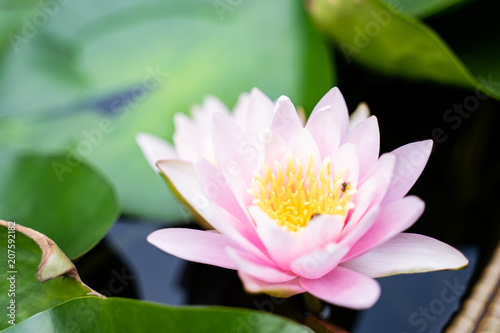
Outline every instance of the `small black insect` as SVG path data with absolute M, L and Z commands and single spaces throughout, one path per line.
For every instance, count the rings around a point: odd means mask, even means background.
M 347 187 L 349 184 L 349 182 L 343 182 L 341 185 L 341 190 L 344 194 L 346 192 L 347 188 Z

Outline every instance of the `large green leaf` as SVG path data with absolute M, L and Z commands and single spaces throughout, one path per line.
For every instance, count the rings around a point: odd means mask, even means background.
M 0 65 L 0 113 L 19 129 L 0 139 L 3 143 L 48 150 L 69 148 L 104 172 L 116 186 L 125 213 L 162 218 L 180 218 L 184 213 L 159 177 L 149 168 L 134 140 L 136 132 L 147 131 L 170 139 L 173 132 L 172 115 L 176 112 L 187 112 L 193 103 L 199 103 L 206 94 L 214 94 L 232 107 L 239 94 L 256 86 L 273 98 L 285 93 L 308 110 L 332 85 L 332 70 L 325 45 L 312 27 L 300 1 L 255 1 L 235 2 L 200 0 L 187 2 L 179 0 L 165 1 L 114 0 L 98 1 L 75 0 L 61 5 L 57 15 L 27 43 L 19 44 L 20 52 L 8 51 Z
M 0 304 L 4 312 L 3 318 L 0 322 L 0 330 L 9 327 L 13 323 L 17 324 L 37 313 L 51 308 L 69 299 L 87 295 L 91 291 L 73 278 L 60 277 L 42 283 L 35 278 L 42 254 L 40 247 L 31 239 L 20 232 L 14 231 L 14 227 L 11 223 L 12 228 L 0 227 L 0 254 L 3 259 L 2 277 L 0 281 L 0 287 L 2 291 L 0 295 Z
M 16 42 L 18 38 L 23 32 L 20 31 L 23 29 L 27 32 L 26 23 L 26 19 L 29 14 L 36 10 L 39 5 L 39 1 L 35 0 L 15 1 L 17 0 L 0 0 L 0 53 L 9 47 L 12 47 Z
M 0 171 L 0 217 L 7 220 L 15 221 L 25 226 L 30 227 L 46 235 L 55 241 L 70 258 L 78 257 L 90 249 L 101 240 L 118 217 L 119 207 L 114 191 L 105 178 L 97 173 L 85 163 L 75 159 L 71 154 L 48 156 L 33 154 L 14 155 L 10 154 L 8 160 L 3 160 Z
M 112 298 L 105 300 L 88 297 L 71 300 L 39 314 L 5 331 L 10 333 L 19 332 L 62 333 L 79 331 L 80 332 L 154 332 L 158 331 L 167 332 L 185 333 L 197 332 L 201 333 L 226 332 L 248 332 L 271 333 L 279 332 L 296 333 L 312 332 L 310 330 L 289 320 L 268 313 L 248 310 L 215 307 L 181 308 L 174 308 L 122 298 Z
M 334 1 L 320 0 L 309 1 L 309 12 L 320 27 L 333 37 L 347 61 L 355 60 L 374 70 L 392 75 L 421 80 L 427 80 L 459 86 L 477 89 L 500 100 L 500 67 L 497 62 L 500 55 L 499 38 L 494 29 L 483 29 L 474 33 L 458 34 L 457 38 L 461 40 L 472 40 L 453 44 L 453 49 L 433 30 L 427 25 L 415 18 L 389 7 L 380 0 L 367 0 L 363 1 L 345 0 Z M 486 14 L 494 9 L 486 7 L 479 9 Z M 483 44 L 478 45 L 476 36 L 479 36 Z M 484 19 L 477 15 L 469 17 Z M 470 29 L 471 25 L 467 25 L 464 29 Z

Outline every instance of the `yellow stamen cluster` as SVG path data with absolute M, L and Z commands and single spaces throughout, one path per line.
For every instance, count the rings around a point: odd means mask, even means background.
M 254 196 L 253 203 L 259 207 L 279 225 L 294 232 L 307 225 L 312 218 L 319 214 L 347 216 L 348 211 L 354 207 L 351 198 L 356 192 L 348 182 L 342 181 L 343 172 L 338 172 L 332 180 L 330 157 L 324 158 L 317 176 L 314 170 L 314 159 L 311 155 L 307 168 L 304 172 L 301 162 L 298 158 L 294 160 L 292 153 L 288 151 L 286 170 L 284 171 L 279 162 L 274 162 L 275 169 L 274 173 L 269 165 L 264 164 L 262 168 L 263 175 L 255 171 L 251 189 L 248 192 Z

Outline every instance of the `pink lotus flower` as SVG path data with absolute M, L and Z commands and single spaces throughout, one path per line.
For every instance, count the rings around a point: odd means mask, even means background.
M 283 96 L 278 99 L 268 126 L 250 132 L 244 130 L 228 114 L 214 113 L 211 124 L 214 164 L 205 158 L 186 161 L 175 159 L 159 161 L 157 165 L 188 204 L 217 230 L 205 231 L 177 228 L 158 230 L 147 237 L 149 242 L 166 252 L 188 260 L 237 270 L 248 292 L 262 292 L 281 297 L 308 292 L 328 302 L 342 306 L 359 309 L 372 306 L 379 297 L 380 287 L 374 278 L 396 274 L 462 268 L 469 262 L 459 251 L 437 240 L 421 235 L 402 232 L 413 224 L 423 212 L 425 203 L 413 196 L 405 196 L 422 172 L 432 148 L 431 140 L 408 144 L 379 157 L 379 132 L 377 118 L 359 116 L 350 124 L 346 104 L 339 90 L 333 87 L 317 104 L 304 127 L 291 101 Z M 248 121 L 261 124 L 262 112 L 248 113 Z M 260 110 L 257 101 L 252 110 Z

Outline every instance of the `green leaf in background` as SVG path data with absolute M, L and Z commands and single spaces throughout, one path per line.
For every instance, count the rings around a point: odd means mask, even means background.
M 162 181 L 147 164 L 135 142 L 137 132 L 151 132 L 170 140 L 173 133 L 172 115 L 176 112 L 187 112 L 192 104 L 200 103 L 206 94 L 213 94 L 232 107 L 240 93 L 249 91 L 256 85 L 273 99 L 285 94 L 308 111 L 333 84 L 333 71 L 325 45 L 313 28 L 301 1 L 198 1 L 118 0 L 96 1 L 73 0 L 60 5 L 29 41 L 8 49 L 0 65 L 0 117 L 17 129 L 0 138 L 0 144 L 47 151 L 68 149 L 91 163 L 108 176 L 117 190 L 125 213 L 163 219 L 180 218 L 186 214 Z M 34 19 L 28 15 L 27 19 L 30 23 Z
M 20 232 L 10 233 L 8 228 L 0 226 L 0 255 L 4 258 L 3 262 L 2 275 L 0 279 L 0 304 L 5 313 L 0 323 L 0 331 L 12 325 L 7 322 L 14 319 L 13 323 L 18 324 L 27 318 L 37 313 L 51 308 L 67 300 L 86 295 L 91 291 L 73 278 L 60 277 L 42 283 L 35 278 L 35 273 L 39 265 L 42 254 L 40 247 L 31 239 Z M 11 317 L 11 313 L 16 315 Z M 11 237 L 14 233 L 15 238 Z
M 11 156 L 7 163 L 4 159 L 0 173 L 0 215 L 2 219 L 13 221 L 41 232 L 56 242 L 69 258 L 77 257 L 88 251 L 101 240 L 115 221 L 119 212 L 119 207 L 114 191 L 105 178 L 98 174 L 86 164 L 67 154 L 48 156 L 33 154 L 26 154 L 15 157 Z
M 87 297 L 71 300 L 39 314 L 7 330 L 8 333 L 22 332 L 57 333 L 75 332 L 75 330 L 82 332 L 157 332 L 160 327 L 162 332 L 189 333 L 238 332 L 273 333 L 279 332 L 296 333 L 312 332 L 307 328 L 291 321 L 268 313 L 248 310 L 217 307 L 175 308 L 134 300 L 119 298 L 102 299 Z
M 389 6 L 397 7 L 396 9 L 406 14 L 417 17 L 424 18 L 443 11 L 450 8 L 457 7 L 466 3 L 474 0 L 403 0 L 399 1 L 389 0 L 381 0 Z
M 17 37 L 15 31 L 24 23 L 23 18 L 36 8 L 37 4 L 40 1 L 34 0 L 19 1 L 13 0 L 5 0 L 0 2 L 0 52 L 4 52 L 6 48 L 10 47 Z
M 500 68 L 496 64 L 500 51 L 498 34 L 485 29 L 467 34 L 454 34 L 460 39 L 460 43 L 453 44 L 453 49 L 431 28 L 416 18 L 389 7 L 380 0 L 355 1 L 351 0 L 328 1 L 324 0 L 313 0 L 308 3 L 310 14 L 320 27 L 334 39 L 348 62 L 355 60 L 374 70 L 388 74 L 412 79 L 427 80 L 470 88 L 476 88 L 488 95 L 500 100 Z M 480 38 L 485 43 L 479 46 L 475 41 L 476 37 L 486 35 L 492 38 Z M 481 11 L 486 14 L 492 10 L 481 6 Z M 481 16 L 470 15 L 468 19 L 475 18 L 482 20 Z M 464 43 L 469 45 L 468 49 L 459 46 Z M 467 12 L 467 6 L 462 9 Z M 464 29 L 470 29 L 469 25 Z

